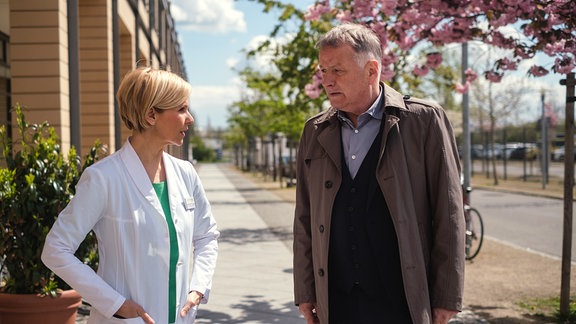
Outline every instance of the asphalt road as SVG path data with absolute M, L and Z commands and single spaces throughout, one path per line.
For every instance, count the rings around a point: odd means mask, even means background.
M 562 258 L 563 223 L 564 213 L 563 200 L 530 196 L 520 194 L 506 193 L 477 189 L 472 192 L 472 205 L 479 210 L 483 218 L 486 236 L 511 245 L 557 258 Z M 576 261 L 575 253 L 576 249 L 576 243 L 574 239 L 576 232 L 576 226 L 572 226 L 572 262 Z

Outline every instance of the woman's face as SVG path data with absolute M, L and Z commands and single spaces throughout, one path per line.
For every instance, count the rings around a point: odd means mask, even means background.
M 156 129 L 157 133 L 166 144 L 178 145 L 179 146 L 183 144 L 183 141 L 189 126 L 193 124 L 194 120 L 193 116 L 189 113 L 188 100 L 182 106 L 168 109 L 156 110 Z

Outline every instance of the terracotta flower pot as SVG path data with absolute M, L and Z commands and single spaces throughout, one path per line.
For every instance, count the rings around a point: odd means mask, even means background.
M 55 298 L 44 296 L 29 294 L 0 294 L 0 324 L 35 324 L 39 323 L 46 324 L 74 324 L 76 318 L 77 310 L 81 303 L 81 296 L 74 290 L 68 290 L 63 292 Z

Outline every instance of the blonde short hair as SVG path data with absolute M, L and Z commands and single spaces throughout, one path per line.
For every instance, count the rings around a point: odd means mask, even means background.
M 176 74 L 171 72 L 150 67 L 139 67 L 126 74 L 122 80 L 117 93 L 120 117 L 129 130 L 136 130 L 140 132 L 151 126 L 146 120 L 146 116 L 151 109 L 169 109 L 179 107 L 186 103 L 191 91 L 191 87 L 188 82 Z

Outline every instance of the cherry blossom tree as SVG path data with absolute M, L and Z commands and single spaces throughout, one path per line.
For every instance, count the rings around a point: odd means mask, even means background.
M 384 52 L 382 79 L 391 80 L 397 72 L 394 65 L 402 54 L 416 48 L 429 48 L 424 61 L 415 63 L 412 68 L 412 74 L 422 77 L 442 64 L 442 56 L 437 49 L 448 44 L 478 41 L 505 50 L 504 56 L 495 59 L 491 67 L 482 72 L 485 78 L 492 82 L 500 82 L 503 76 L 508 72 L 517 70 L 521 62 L 535 58 L 536 53 L 542 53 L 550 58 L 551 63 L 546 66 L 531 64 L 526 73 L 537 78 L 552 72 L 566 75 L 575 69 L 576 59 L 576 2 L 572 0 L 503 0 L 499 1 L 483 0 L 386 0 L 382 1 L 370 0 L 318 0 L 308 8 L 304 18 L 310 21 L 331 21 L 335 23 L 352 22 L 361 23 L 371 28 L 380 36 Z M 477 73 L 471 70 L 466 72 L 467 78 L 466 83 L 454 85 L 458 92 L 466 92 L 470 83 L 477 77 Z

